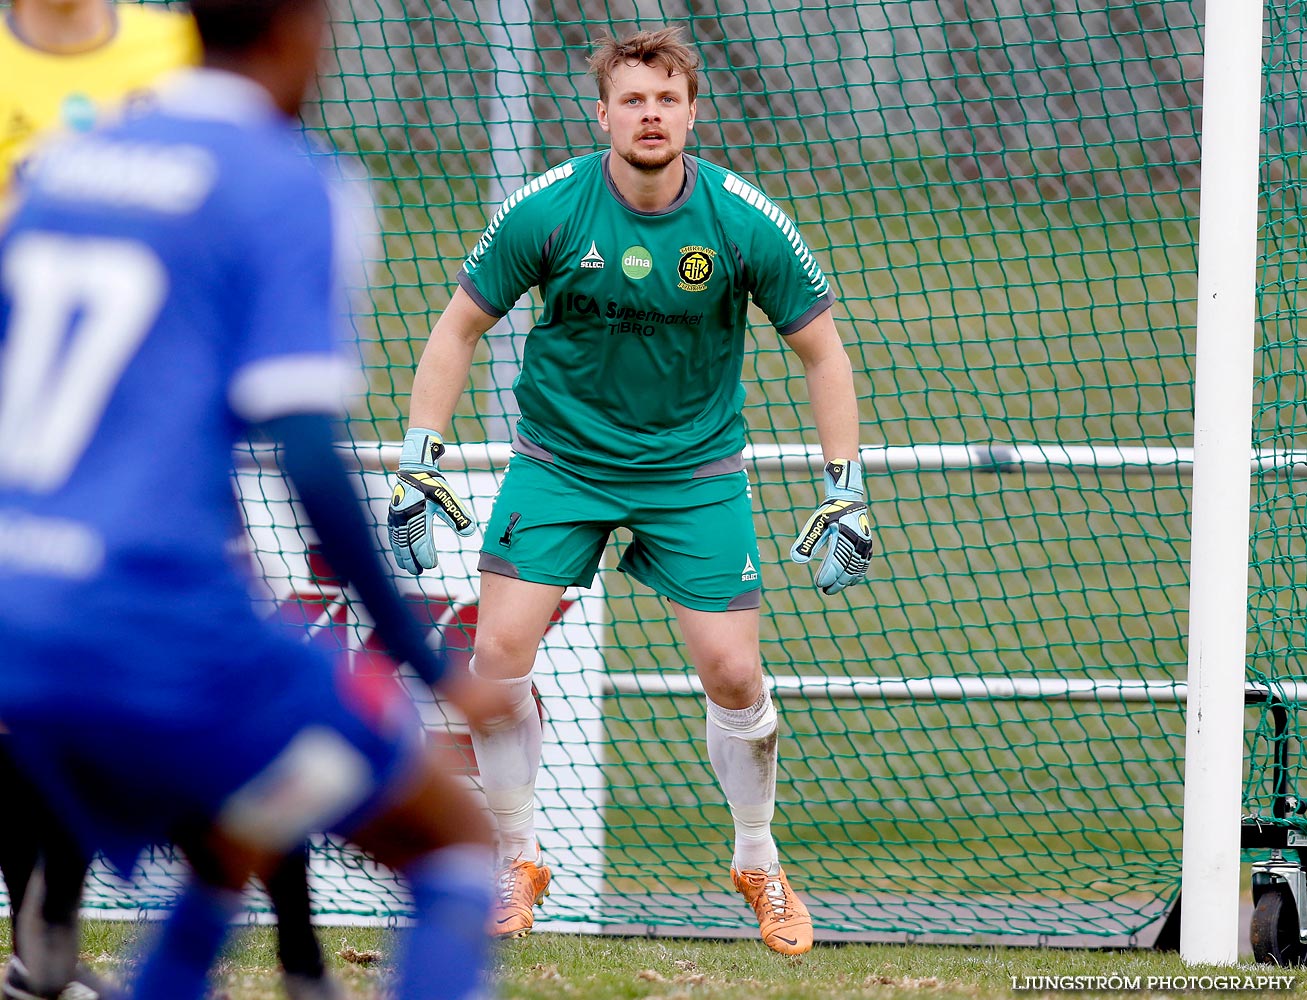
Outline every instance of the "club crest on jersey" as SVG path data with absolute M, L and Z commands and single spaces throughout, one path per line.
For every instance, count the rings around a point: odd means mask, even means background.
M 580 265 L 581 269 L 603 269 L 605 265 L 605 261 L 597 248 L 596 242 L 592 240 L 590 248 L 581 260 Z
M 684 291 L 699 292 L 704 290 L 714 270 L 714 260 L 717 252 L 710 248 L 694 245 L 681 247 L 677 270 L 680 280 L 677 287 Z

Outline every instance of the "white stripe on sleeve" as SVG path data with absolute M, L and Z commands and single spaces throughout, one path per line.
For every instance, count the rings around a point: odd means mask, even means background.
M 306 412 L 342 415 L 346 412 L 346 397 L 364 391 L 363 378 L 358 369 L 343 356 L 315 353 L 279 356 L 252 362 L 236 372 L 229 387 L 228 399 L 233 411 L 248 422 L 255 423 L 290 414 Z

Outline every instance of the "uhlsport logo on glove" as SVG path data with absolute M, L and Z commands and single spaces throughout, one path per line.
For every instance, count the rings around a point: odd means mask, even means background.
M 870 534 L 869 521 L 865 511 L 866 505 L 858 501 L 835 500 L 826 502 L 819 511 L 819 515 L 810 519 L 808 528 L 797 547 L 800 553 L 810 556 L 832 523 L 851 513 L 855 513 L 861 508 L 860 524 L 865 534 Z
M 427 501 L 436 504 L 447 517 L 449 523 L 456 531 L 463 532 L 473 525 L 473 520 L 462 503 L 452 492 L 443 476 L 425 472 L 399 473 L 400 484 L 410 484 L 421 493 Z M 401 487 L 397 487 L 398 494 Z

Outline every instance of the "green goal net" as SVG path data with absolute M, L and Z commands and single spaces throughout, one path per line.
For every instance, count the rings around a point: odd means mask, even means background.
M 380 511 L 417 359 L 463 258 L 499 201 L 526 178 L 600 144 L 585 67 L 589 41 L 602 31 L 682 23 L 705 63 L 693 152 L 748 177 L 796 219 L 840 296 L 835 314 L 855 367 L 877 550 L 867 586 L 825 599 L 785 554 L 816 497 L 819 463 L 799 364 L 760 316 L 750 332 L 745 372 L 757 525 L 764 558 L 763 656 L 783 721 L 776 832 L 787 871 L 810 900 L 820 935 L 1145 943 L 1179 887 L 1189 483 L 1201 35 L 1192 5 L 1145 2 L 1070 5 L 967 0 L 751 5 L 740 0 L 448 3 L 354 0 L 340 5 L 333 55 L 309 126 L 339 148 L 360 154 L 373 178 L 385 253 L 360 331 L 369 390 L 349 425 L 362 480 Z M 703 703 L 664 602 L 612 569 L 625 539 L 619 531 L 595 592 L 571 594 L 536 668 L 548 744 L 540 801 L 542 846 L 556 868 L 547 926 L 706 933 L 742 932 L 752 915 L 729 890 L 730 819 L 705 756 Z M 269 600 L 331 632 L 366 665 L 369 632 L 314 574 L 276 471 L 252 451 L 241 480 L 255 550 L 269 578 Z M 458 474 L 485 516 L 507 448 L 515 362 L 535 306 L 526 301 L 484 342 L 453 430 Z M 392 919 L 404 902 L 385 874 L 331 845 L 319 845 L 317 903 L 325 919 Z M 420 609 L 464 647 L 475 626 L 475 554 L 454 551 L 419 584 L 402 580 Z M 1290 624 L 1267 647 L 1301 649 Z M 1291 280 L 1288 264 L 1268 267 L 1268 285 Z M 1287 210 L 1272 223 L 1297 237 L 1297 217 Z M 1297 179 L 1298 162 L 1285 160 L 1278 178 Z M 1279 613 L 1294 610 L 1285 581 Z M 456 722 L 447 742 L 466 751 Z M 1281 544 L 1301 554 L 1300 532 Z
M 1261 454 L 1278 453 L 1289 460 L 1259 463 L 1253 474 L 1251 534 L 1250 678 L 1284 697 L 1307 678 L 1303 655 L 1307 640 L 1307 608 L 1302 585 L 1307 568 L 1307 522 L 1304 518 L 1304 400 L 1307 396 L 1303 360 L 1307 345 L 1296 300 L 1300 290 L 1306 205 L 1304 201 L 1302 132 L 1307 109 L 1307 35 L 1301 3 L 1269 4 L 1266 26 L 1264 107 L 1257 283 L 1257 349 L 1254 388 L 1253 447 Z M 1244 810 L 1264 823 L 1307 829 L 1299 799 L 1304 793 L 1303 730 L 1292 697 L 1260 705 L 1253 720 Z

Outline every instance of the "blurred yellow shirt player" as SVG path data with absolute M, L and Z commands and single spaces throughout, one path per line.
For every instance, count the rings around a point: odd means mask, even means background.
M 101 0 L 14 0 L 0 22 L 0 214 L 9 196 L 15 173 L 42 137 L 53 130 L 86 131 L 124 102 L 146 92 L 167 72 L 199 61 L 198 41 L 189 15 L 155 4 Z

